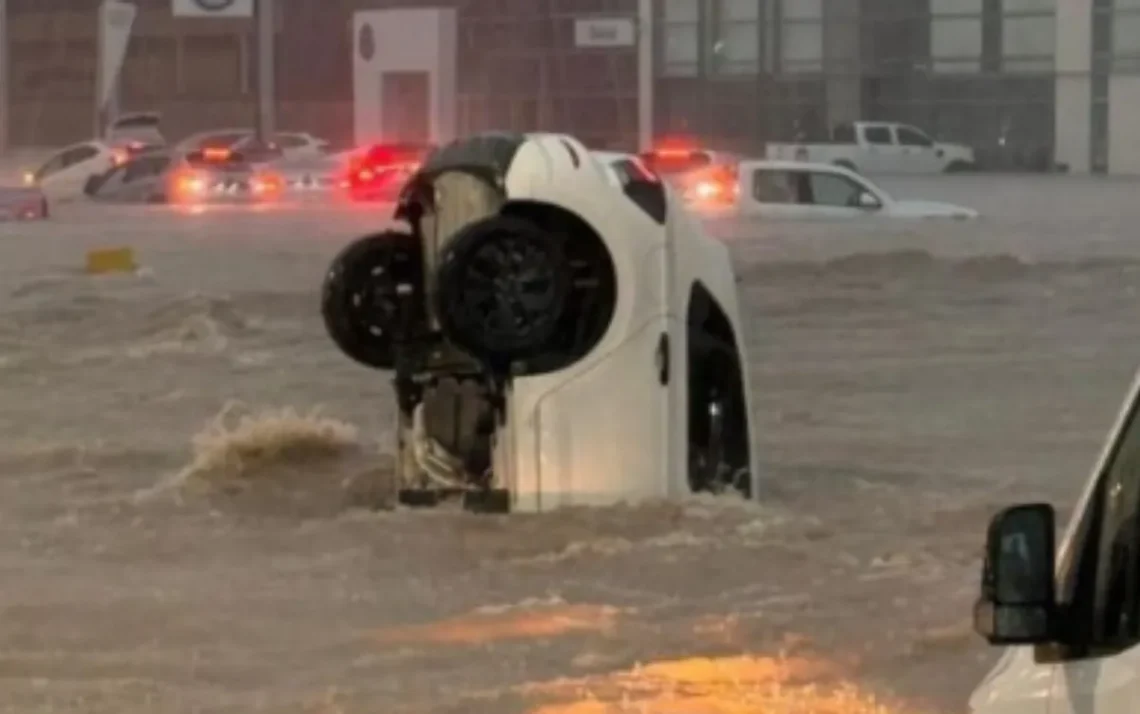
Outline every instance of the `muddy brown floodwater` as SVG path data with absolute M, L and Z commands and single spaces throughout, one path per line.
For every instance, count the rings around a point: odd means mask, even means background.
M 1140 272 L 1140 209 L 1136 184 L 1075 178 L 955 177 L 889 186 L 904 194 L 973 205 L 987 216 L 973 223 L 715 224 L 712 229 L 730 243 L 742 278 L 765 483 L 760 505 L 705 499 L 529 516 L 494 517 L 364 510 L 386 473 L 392 413 L 385 378 L 350 363 L 327 341 L 317 313 L 317 289 L 329 258 L 347 241 L 382 222 L 375 209 L 215 210 L 192 216 L 159 209 L 69 208 L 45 225 L 0 225 L 0 712 L 412 714 L 823 713 L 963 711 L 965 699 L 995 655 L 970 632 L 969 606 L 977 585 L 981 542 L 988 514 L 1007 502 L 1040 498 L 1071 505 L 1140 357 L 1137 284 Z M 144 266 L 139 275 L 93 278 L 80 273 L 85 249 L 131 245 Z

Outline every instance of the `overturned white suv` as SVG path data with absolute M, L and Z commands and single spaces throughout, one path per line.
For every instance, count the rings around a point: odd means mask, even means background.
M 750 395 L 735 277 L 725 246 L 707 237 L 662 182 L 634 157 L 593 154 L 573 137 L 550 134 L 483 134 L 436 149 L 404 188 L 395 215 L 407 227 L 364 237 L 337 255 L 324 283 L 322 311 L 329 334 L 343 352 L 360 363 L 393 373 L 400 420 L 398 442 L 401 500 L 408 505 L 432 505 L 459 497 L 470 510 L 536 512 L 571 505 L 599 505 L 707 491 L 756 496 L 758 472 L 750 436 Z

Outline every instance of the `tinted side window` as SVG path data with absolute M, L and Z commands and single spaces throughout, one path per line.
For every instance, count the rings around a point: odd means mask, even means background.
M 664 224 L 667 216 L 667 207 L 664 188 L 658 178 L 639 163 L 631 160 L 623 160 L 613 163 L 613 169 L 621 182 L 623 192 L 630 200 L 638 206 L 657 223 Z
M 112 185 L 122 178 L 126 170 L 126 166 L 118 166 L 100 174 L 90 177 L 85 185 L 84 192 L 88 195 L 94 195 L 98 193 L 105 187 Z
M 810 198 L 809 202 L 815 205 L 834 207 L 858 207 L 858 197 L 863 192 L 863 188 L 847 177 L 834 174 L 816 172 L 809 174 Z
M 905 127 L 898 127 L 896 132 L 899 144 L 907 146 L 912 146 L 929 147 L 933 145 L 932 140 L 913 128 Z
M 274 136 L 273 142 L 282 148 L 297 148 L 305 146 L 309 143 L 304 137 L 293 134 L 279 134 Z
M 161 157 L 151 157 L 139 159 L 127 165 L 123 182 L 128 183 L 137 180 L 156 176 L 166 169 L 170 162 L 168 157 L 163 156 Z
M 867 143 L 878 145 L 889 145 L 893 144 L 890 127 L 868 127 L 864 129 L 864 138 Z
M 63 164 L 65 168 L 90 159 L 99 153 L 97 149 L 89 145 L 85 145 L 67 150 L 63 156 Z
M 757 202 L 771 204 L 792 204 L 797 202 L 796 182 L 792 172 L 760 169 L 754 172 L 753 179 L 753 197 Z

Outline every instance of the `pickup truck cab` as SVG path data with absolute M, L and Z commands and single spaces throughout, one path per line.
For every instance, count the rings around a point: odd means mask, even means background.
M 964 145 L 936 142 L 924 132 L 914 126 L 893 122 L 858 121 L 836 125 L 830 141 L 819 143 L 769 143 L 766 148 L 766 157 L 774 160 L 789 160 L 833 164 L 861 173 L 914 174 L 933 174 L 971 170 L 976 162 L 973 149 Z
M 974 714 L 1123 714 L 1136 712 L 1140 698 L 1140 436 L 1140 378 L 1134 384 L 1073 514 L 1059 549 L 1055 549 L 1055 516 L 1051 504 L 1029 503 L 1008 507 L 992 517 L 987 534 L 980 596 L 974 608 L 974 629 L 992 644 L 1010 648 L 972 695 L 969 707 Z

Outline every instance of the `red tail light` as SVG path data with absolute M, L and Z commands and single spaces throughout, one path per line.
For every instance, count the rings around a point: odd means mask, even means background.
M 284 180 L 279 176 L 272 173 L 262 173 L 253 177 L 251 181 L 251 189 L 254 194 L 261 195 L 271 195 L 282 191 L 284 187 Z

